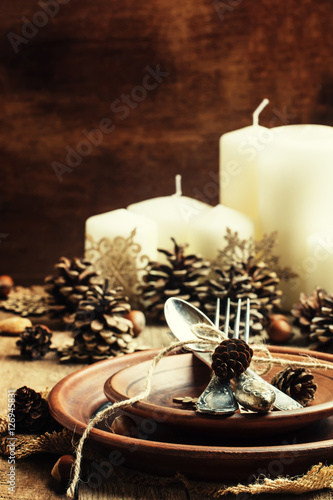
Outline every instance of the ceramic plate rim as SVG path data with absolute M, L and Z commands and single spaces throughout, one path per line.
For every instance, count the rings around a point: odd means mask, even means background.
M 210 446 L 186 444 L 177 444 L 160 441 L 149 441 L 142 439 L 114 434 L 98 429 L 92 429 L 89 438 L 105 445 L 118 446 L 125 449 L 129 446 L 134 446 L 143 451 L 148 451 L 152 453 L 158 453 L 160 449 L 171 454 L 176 450 L 181 451 L 184 455 L 191 456 L 193 452 L 203 455 L 213 457 L 230 456 L 241 459 L 245 456 L 251 457 L 254 454 L 269 458 L 275 458 L 277 452 L 284 452 L 286 457 L 290 455 L 295 457 L 295 449 L 296 447 L 298 456 L 304 455 L 308 452 L 317 452 L 333 448 L 333 439 L 329 439 L 305 443 L 298 443 L 282 445 L 271 445 L 248 447 L 214 446 Z M 117 364 L 125 358 L 129 363 L 138 357 L 143 354 L 151 356 L 150 359 L 160 351 L 160 349 L 139 352 L 137 353 L 129 354 L 123 357 L 104 360 L 82 368 L 66 376 L 55 385 L 49 394 L 48 401 L 51 415 L 66 428 L 73 431 L 81 436 L 87 427 L 87 423 L 78 419 L 76 415 L 72 415 L 61 403 L 63 393 L 67 385 L 76 380 L 80 383 L 75 387 L 77 388 L 83 380 L 82 374 L 87 374 L 91 370 L 99 370 L 103 371 L 104 367 L 111 369 L 108 365 Z M 103 393 L 103 388 L 101 387 L 101 399 L 100 403 L 107 401 Z

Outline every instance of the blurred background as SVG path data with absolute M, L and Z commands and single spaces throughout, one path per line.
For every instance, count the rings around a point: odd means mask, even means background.
M 214 205 L 218 203 L 219 138 L 222 134 L 251 124 L 253 111 L 266 96 L 271 102 L 260 117 L 260 124 L 270 127 L 295 123 L 316 123 L 333 125 L 333 42 L 332 31 L 333 3 L 329 0 L 260 0 L 192 1 L 152 0 L 148 2 L 104 0 L 2 0 L 0 10 L 1 35 L 0 48 L 0 129 L 0 274 L 11 274 L 18 285 L 41 283 L 62 254 L 71 257 L 83 255 L 85 220 L 90 216 L 152 197 L 169 195 L 174 192 L 175 174 L 182 174 L 184 194 Z

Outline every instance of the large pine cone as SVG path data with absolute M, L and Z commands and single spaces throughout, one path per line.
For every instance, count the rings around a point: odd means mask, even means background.
M 333 296 L 328 294 L 324 289 L 316 288 L 312 295 L 306 296 L 305 294 L 301 293 L 299 303 L 294 305 L 292 311 L 293 316 L 296 318 L 296 324 L 299 326 L 302 333 L 308 336 L 311 343 L 310 348 L 323 348 L 332 347 L 333 341 Z
M 51 296 L 49 301 L 51 312 L 61 316 L 75 312 L 78 304 L 84 298 L 86 293 L 92 285 L 101 283 L 101 279 L 97 279 L 97 274 L 93 268 L 91 262 L 85 259 L 74 258 L 71 260 L 65 257 L 61 257 L 60 261 L 55 266 L 57 273 L 55 276 L 52 275 L 45 278 L 45 289 Z
M 307 406 L 314 398 L 317 387 L 313 380 L 313 376 L 310 371 L 303 368 L 294 369 L 290 367 L 288 367 L 278 373 L 272 378 L 271 384 L 300 403 L 304 406 Z
M 14 412 L 15 416 L 15 428 L 16 432 L 21 432 L 36 433 L 43 432 L 51 419 L 49 412 L 47 401 L 42 397 L 40 393 L 35 392 L 34 390 L 25 386 L 16 390 L 15 395 L 15 408 Z
M 21 352 L 21 356 L 31 360 L 38 359 L 45 356 L 48 352 L 54 350 L 50 347 L 51 345 L 52 332 L 46 326 L 42 325 L 36 325 L 31 327 L 27 327 L 20 335 L 20 340 L 17 341 L 17 346 L 20 347 Z
M 185 255 L 184 251 L 187 245 L 182 246 L 178 246 L 175 240 L 172 238 L 174 245 L 174 252 L 162 249 L 157 250 L 166 256 L 168 263 L 164 264 L 157 262 L 149 262 L 146 273 L 143 279 L 145 284 L 142 287 L 142 297 L 148 313 L 151 317 L 160 321 L 164 321 L 164 304 L 169 297 L 175 296 L 189 302 L 196 307 L 200 307 L 206 295 L 207 289 L 205 282 L 205 277 L 210 273 L 210 263 L 198 256 L 193 254 Z
M 74 343 L 72 346 L 64 347 L 58 350 L 61 357 L 60 362 L 68 361 L 91 362 L 97 361 L 124 354 L 134 352 L 136 345 L 133 341 L 133 323 L 123 316 L 130 312 L 131 307 L 126 296 L 122 296 L 123 289 L 119 287 L 113 290 L 108 290 L 108 284 L 106 281 L 103 288 L 97 285 L 91 288 L 86 294 L 86 299 L 80 302 L 76 313 L 70 317 L 67 323 L 70 330 L 71 328 L 74 336 Z
M 279 307 L 281 299 L 282 291 L 277 289 L 280 280 L 275 272 L 271 271 L 264 262 L 256 262 L 250 257 L 247 262 L 240 263 L 239 265 L 230 267 L 226 270 L 214 266 L 215 277 L 208 282 L 209 288 L 208 297 L 204 304 L 203 309 L 209 317 L 213 317 L 216 307 L 216 299 L 220 297 L 221 303 L 221 322 L 224 323 L 225 319 L 224 313 L 226 308 L 228 298 L 230 298 L 230 324 L 234 324 L 238 303 L 238 299 L 242 299 L 242 318 L 245 318 L 246 303 L 246 299 L 250 298 L 250 324 L 251 330 L 255 333 L 260 333 L 266 328 L 269 323 L 269 319 L 274 309 Z M 242 320 L 239 326 L 244 327 Z
M 221 343 L 215 350 L 212 356 L 212 369 L 221 381 L 228 381 L 242 374 L 249 366 L 252 358 L 253 352 L 252 348 L 243 340 L 239 339 L 228 339 L 221 342 Z

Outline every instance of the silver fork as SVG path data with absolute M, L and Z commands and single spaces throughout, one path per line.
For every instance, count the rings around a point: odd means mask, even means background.
M 272 386 L 268 385 L 261 377 L 257 377 L 255 372 L 248 368 L 245 372 L 241 374 L 238 378 L 234 389 L 235 397 L 240 405 L 249 410 L 261 413 L 267 413 L 273 406 L 276 399 L 276 395 Z M 247 297 L 246 304 L 245 318 L 244 341 L 248 344 L 249 342 L 250 328 L 250 301 Z M 241 307 L 241 299 L 238 300 L 233 338 L 239 338 Z M 227 300 L 226 323 L 225 329 L 229 330 L 230 300 Z
M 261 413 L 266 413 L 274 406 L 278 409 L 282 410 L 299 408 L 303 407 L 298 402 L 289 397 L 273 386 L 264 380 L 252 369 L 248 368 L 244 373 L 240 375 L 236 382 L 234 389 L 234 394 L 237 401 L 240 405 L 249 410 Z M 247 297 L 246 304 L 244 338 L 245 343 L 249 343 L 250 329 L 250 301 Z M 240 328 L 241 306 L 241 298 L 238 301 L 233 334 L 233 338 L 239 338 Z M 228 297 L 225 315 L 224 332 L 228 337 L 230 317 L 230 300 Z M 215 325 L 218 329 L 218 324 L 216 320 L 220 315 L 217 311 L 215 319 Z

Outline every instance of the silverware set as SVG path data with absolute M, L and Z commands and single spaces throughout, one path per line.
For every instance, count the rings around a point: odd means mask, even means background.
M 264 414 L 273 408 L 280 410 L 290 410 L 303 407 L 302 405 L 267 382 L 254 371 L 249 368 L 235 380 L 232 388 L 230 382 L 222 382 L 214 373 L 205 391 L 199 397 L 197 403 L 197 412 L 202 413 L 220 415 L 234 413 L 239 409 L 239 405 L 248 410 Z M 172 297 L 165 302 L 165 313 L 166 321 L 171 331 L 170 333 L 173 338 L 182 341 L 192 341 L 200 338 L 196 334 L 214 339 L 220 342 L 229 337 L 230 309 L 230 303 L 228 299 L 225 315 L 225 323 L 219 335 L 212 333 L 212 328 L 219 330 L 220 305 L 218 299 L 215 317 L 215 324 L 201 311 L 189 303 L 176 297 Z M 185 348 L 191 351 L 200 359 L 209 366 L 211 366 L 212 358 L 211 346 L 191 343 Z M 250 302 L 247 298 L 246 303 L 244 334 L 244 341 L 249 343 L 250 329 Z M 241 299 L 237 305 L 237 311 L 233 328 L 232 338 L 239 338 L 240 332 L 241 308 Z

